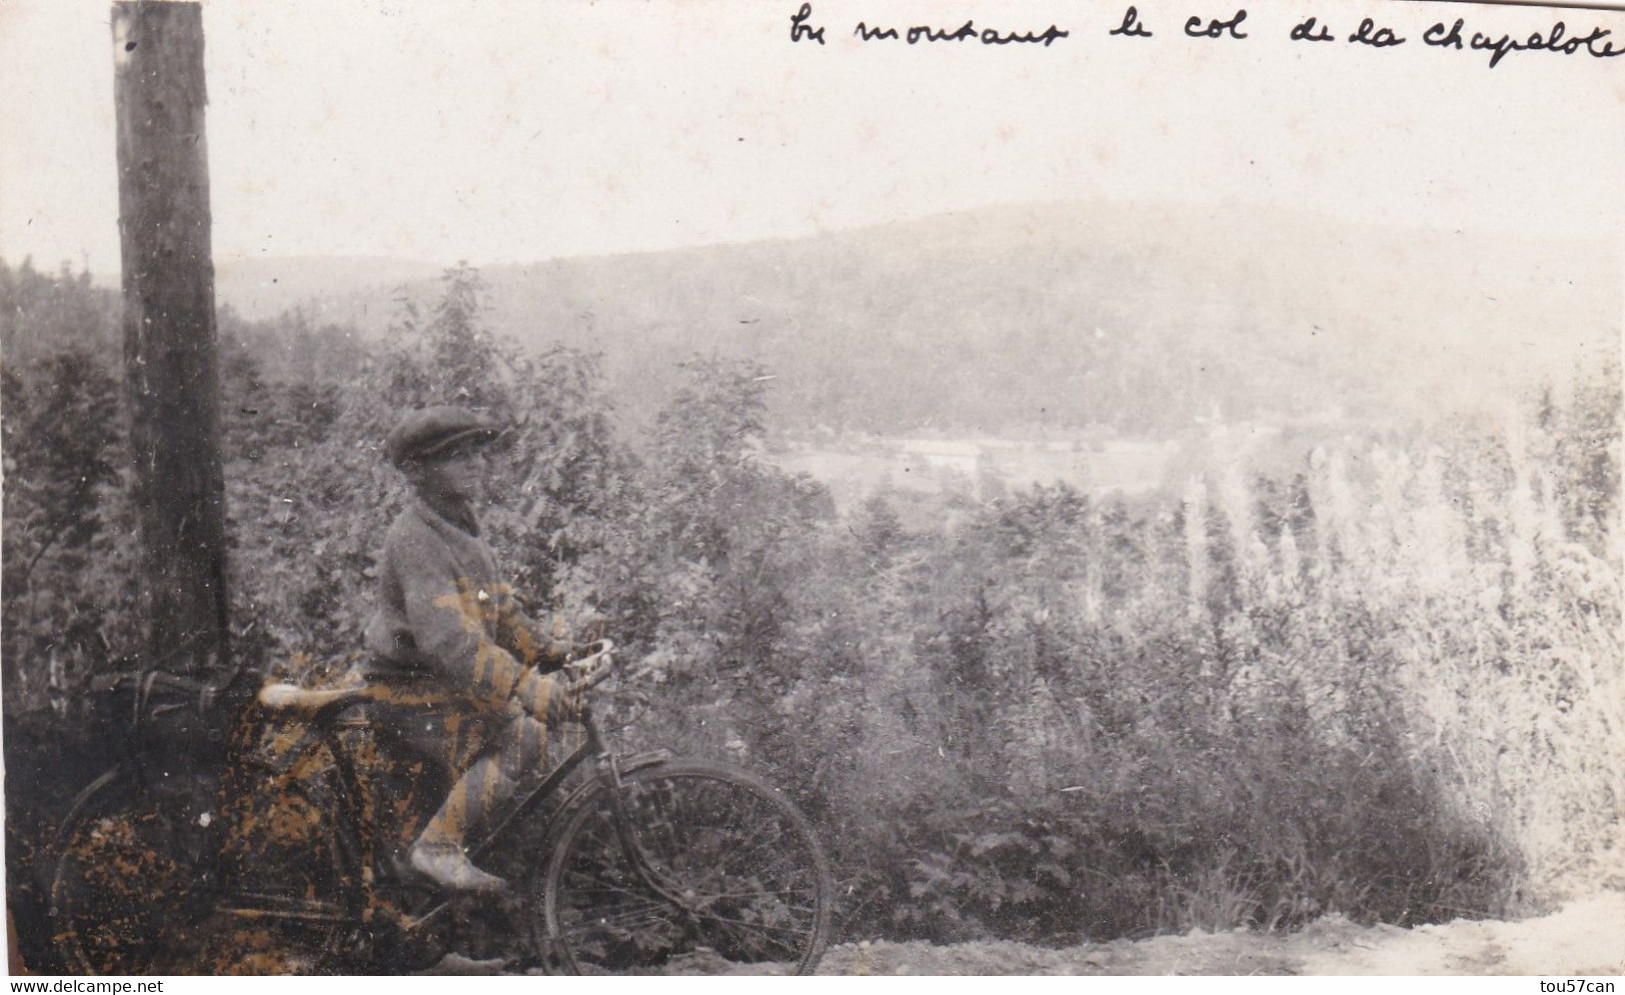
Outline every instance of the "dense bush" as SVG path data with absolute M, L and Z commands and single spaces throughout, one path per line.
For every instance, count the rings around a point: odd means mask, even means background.
M 793 793 L 819 824 L 837 864 L 843 936 L 1060 940 L 1242 925 L 1288 927 L 1329 912 L 1398 923 L 1504 912 L 1619 870 L 1625 757 L 1618 584 L 1619 373 L 1609 367 L 1495 427 L 1327 443 L 1283 472 L 1249 474 L 1234 460 L 1191 479 L 1182 493 L 1099 499 L 1065 487 L 1038 487 L 913 515 L 884 492 L 841 514 L 818 483 L 781 472 L 764 457 L 766 374 L 749 364 L 698 356 L 646 432 L 616 432 L 595 357 L 563 349 L 527 356 L 486 328 L 477 272 L 450 270 L 437 307 L 405 307 L 390 343 L 368 353 L 298 323 L 227 328 L 228 480 L 237 620 L 254 620 L 283 668 L 305 653 L 336 659 L 361 645 L 378 543 L 404 492 L 380 456 L 383 435 L 405 407 L 442 401 L 478 405 L 514 423 L 487 527 L 523 590 L 573 631 L 614 635 L 654 704 L 620 735 L 752 765 Z M 117 396 L 106 360 L 70 350 L 6 372 L 5 660 L 7 716 L 78 702 L 39 691 L 106 665 L 130 626 Z M 296 337 L 323 356 L 294 363 L 277 345 Z
M 60 714 L 68 707 L 93 660 L 105 660 L 128 639 L 134 593 L 133 554 L 117 384 L 103 360 L 83 347 L 72 346 L 20 369 L 9 367 L 3 372 L 5 488 L 3 635 L 6 707 L 21 712 L 48 706 Z

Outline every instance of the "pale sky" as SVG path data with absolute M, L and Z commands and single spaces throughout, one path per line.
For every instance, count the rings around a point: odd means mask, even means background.
M 826 27 L 826 46 L 787 41 L 795 2 L 508 2 L 504 0 L 208 0 L 205 17 L 210 98 L 207 122 L 217 259 L 272 255 L 371 255 L 483 264 L 803 235 L 987 205 L 1082 200 L 1301 208 L 1379 224 L 1618 237 L 1625 206 L 1625 60 L 1515 52 L 1491 71 L 1485 53 L 1439 51 L 1422 45 L 1421 32 L 1437 20 L 1522 37 L 1565 20 L 1571 36 L 1604 26 L 1625 47 L 1625 13 L 1414 3 L 1272 3 L 1248 15 L 1245 41 L 1184 38 L 1188 14 L 1231 15 L 1233 2 L 1146 0 L 1137 6 L 1154 39 L 1109 38 L 1127 4 L 1074 0 L 815 0 L 813 22 Z M 48 267 L 65 258 L 110 273 L 118 260 L 111 45 L 106 2 L 0 0 L 0 256 Z M 854 23 L 956 27 L 972 17 L 979 27 L 1041 31 L 1052 23 L 1072 33 L 1048 48 L 857 43 Z M 1368 12 L 1410 40 L 1381 52 L 1342 42 Z M 1313 45 L 1285 40 L 1294 22 L 1314 12 L 1330 24 L 1340 41 Z

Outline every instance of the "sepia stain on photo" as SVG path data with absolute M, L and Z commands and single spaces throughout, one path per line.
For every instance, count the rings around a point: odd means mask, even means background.
M 1614 127 L 1625 14 L 1606 5 L 1310 4 L 1302 11 L 1189 4 L 718 4 L 18 3 L 0 5 L 0 86 L 11 96 L 0 153 L 0 301 L 6 909 L 12 974 L 1600 975 L 1625 967 L 1620 494 L 1625 133 Z

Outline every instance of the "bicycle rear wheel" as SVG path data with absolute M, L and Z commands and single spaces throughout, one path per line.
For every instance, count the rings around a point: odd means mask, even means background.
M 205 961 L 217 971 L 250 974 L 320 974 L 349 971 L 362 963 L 364 899 L 360 855 L 340 827 L 340 795 L 335 774 L 319 762 L 313 775 L 301 763 L 283 767 L 252 756 L 239 758 L 228 775 L 222 807 L 226 835 L 215 863 L 226 884 L 226 900 L 219 904 L 204 946 Z M 309 756 L 330 763 L 325 754 Z
M 735 971 L 811 973 L 827 942 L 831 887 L 827 862 L 805 818 L 784 796 L 753 776 L 721 766 L 695 762 L 673 762 L 626 775 L 617 791 L 605 777 L 561 817 L 540 895 L 532 881 L 532 932 L 549 968 L 564 973 L 718 973 Z
M 69 973 L 89 975 L 138 975 L 152 972 L 170 952 L 169 941 L 188 932 L 190 871 L 176 844 L 175 833 L 162 807 L 121 785 L 111 785 L 63 828 L 57 843 L 57 860 L 50 893 L 50 913 L 54 940 Z

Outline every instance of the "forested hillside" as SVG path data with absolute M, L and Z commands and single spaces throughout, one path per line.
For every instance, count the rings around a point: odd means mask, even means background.
M 776 429 L 892 432 L 922 429 L 1011 434 L 1042 427 L 1101 425 L 1132 436 L 1166 436 L 1192 426 L 1193 419 L 1274 422 L 1344 416 L 1371 425 L 1403 425 L 1491 407 L 1542 378 L 1566 378 L 1576 357 L 1611 350 L 1619 337 L 1619 257 L 1585 242 L 1506 242 L 1486 235 L 1369 229 L 1317 217 L 1234 210 L 1209 213 L 1080 205 L 973 212 L 801 240 L 484 268 L 492 328 L 535 351 L 558 343 L 603 354 L 606 382 L 629 421 L 648 420 L 677 387 L 677 363 L 695 353 L 749 358 L 777 377 L 767 415 Z M 295 286 L 309 288 L 311 320 L 353 324 L 367 335 L 385 334 L 398 311 L 396 297 L 431 295 L 433 279 L 409 280 L 410 267 L 394 261 L 363 282 L 344 261 L 305 260 L 228 266 L 221 298 L 251 315 L 289 300 Z

